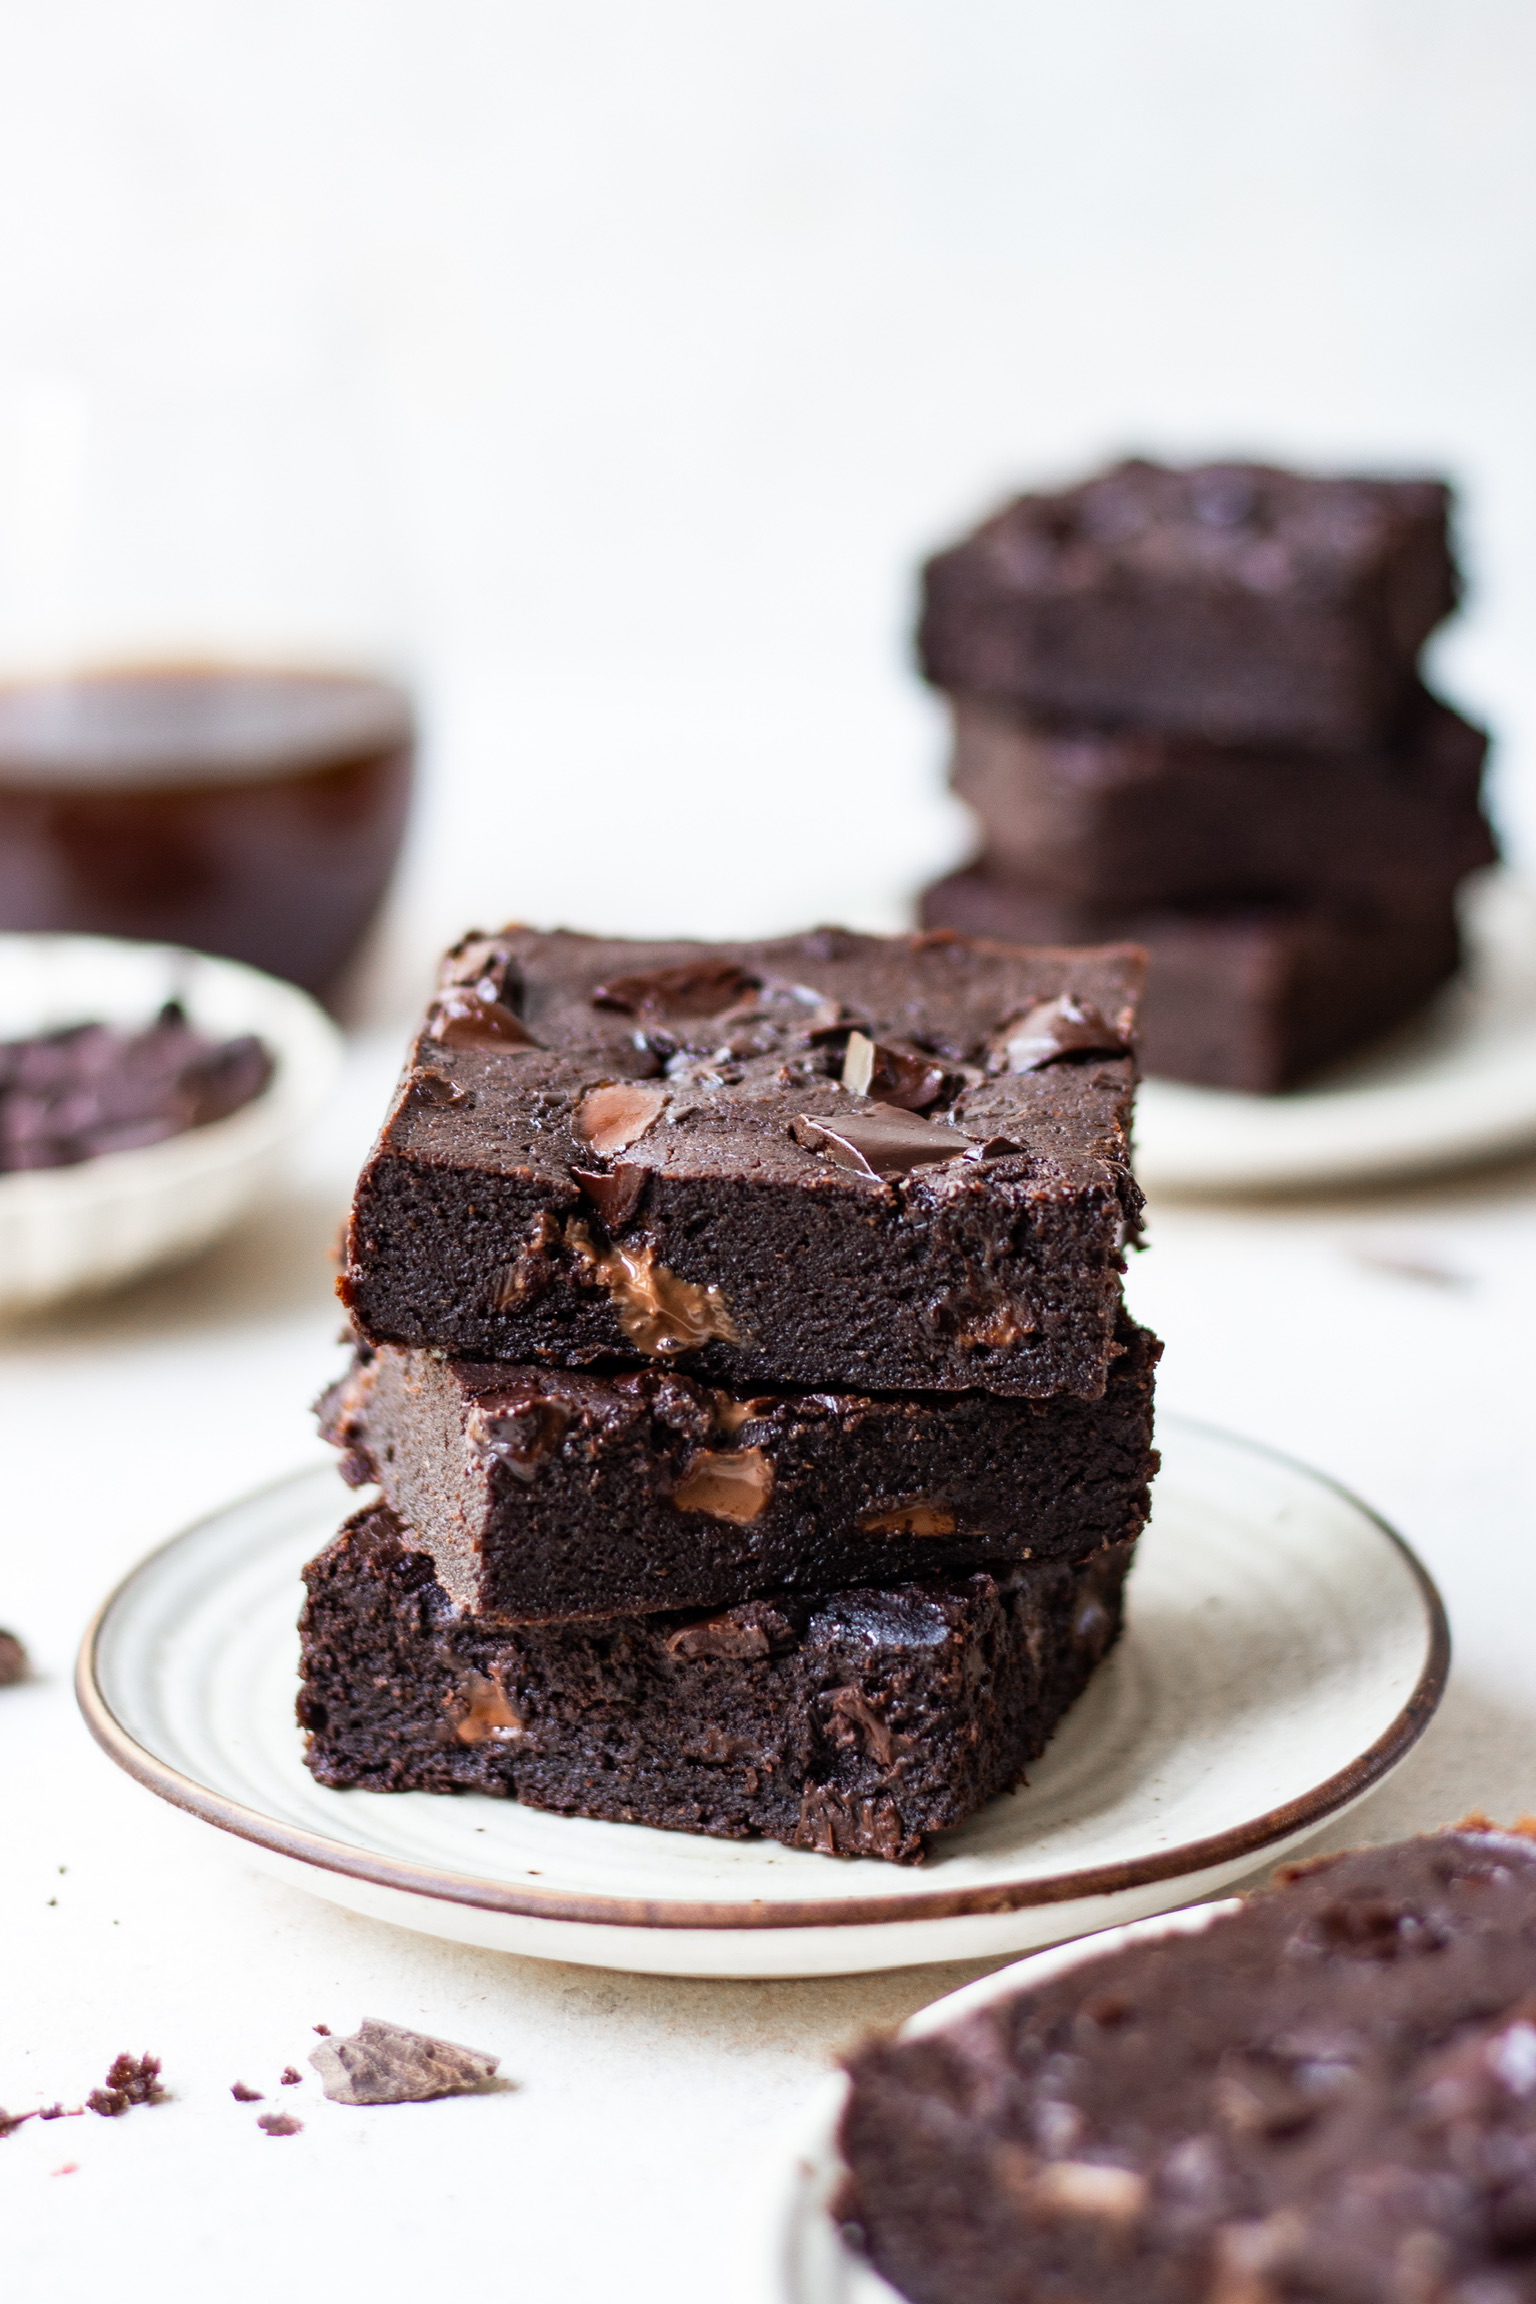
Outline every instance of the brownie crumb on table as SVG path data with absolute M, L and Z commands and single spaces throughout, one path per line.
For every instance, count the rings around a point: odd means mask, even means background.
M 257 2116 L 257 2126 L 268 2135 L 278 2137 L 290 2136 L 302 2132 L 303 2123 L 291 2115 L 281 2112 L 272 2112 Z
M 25 1646 L 17 1636 L 0 1628 L 0 1687 L 17 1685 L 30 1676 L 30 1661 Z
M 260 2102 L 264 2100 L 262 2093 L 251 2089 L 241 2082 L 236 2081 L 230 2088 L 231 2095 L 237 2102 L 244 2103 Z
M 105 2117 L 118 2117 L 133 2106 L 152 2104 L 165 2100 L 167 2093 L 160 2084 L 161 2060 L 149 2054 L 136 2058 L 126 2052 L 116 2057 L 107 2072 L 104 2085 L 87 2095 L 86 2104 L 89 2109 Z

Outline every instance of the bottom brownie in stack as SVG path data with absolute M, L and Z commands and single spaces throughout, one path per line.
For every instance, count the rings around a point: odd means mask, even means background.
M 920 1858 L 925 1834 L 957 1823 L 1021 1777 L 1119 1633 L 1123 1582 L 1148 1509 L 1156 1339 L 1124 1318 L 1108 1384 L 1099 1400 L 968 1395 L 893 1399 L 833 1393 L 742 1397 L 664 1369 L 603 1374 L 470 1362 L 391 1347 L 362 1351 L 319 1410 L 353 1483 L 379 1482 L 384 1501 L 360 1512 L 308 1571 L 300 1710 L 313 1771 L 330 1786 L 501 1793 L 544 1808 L 733 1837 L 761 1834 L 831 1854 Z
M 958 1823 L 1020 1778 L 1117 1636 L 1131 1544 L 1110 1545 L 1080 1564 L 1026 1565 L 887 1588 L 752 1601 L 715 1615 L 670 1614 L 519 1626 L 497 1624 L 455 1607 L 410 1533 L 384 1505 L 359 1512 L 307 1572 L 300 1720 L 310 1734 L 309 1765 L 323 1784 L 380 1790 L 485 1791 L 561 1812 L 736 1838 L 760 1834 L 828 1854 L 919 1860 L 925 1833 Z

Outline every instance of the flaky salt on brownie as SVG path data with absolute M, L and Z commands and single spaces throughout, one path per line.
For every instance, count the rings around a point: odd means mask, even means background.
M 379 1791 L 486 1792 L 558 1812 L 740 1839 L 761 1834 L 825 1854 L 918 1861 L 926 1834 L 957 1824 L 1021 1778 L 1118 1634 L 1131 1544 L 1104 1547 L 1086 1562 L 1032 1564 L 874 1589 L 766 1597 L 714 1615 L 680 1613 L 501 1627 L 454 1606 L 412 1533 L 383 1505 L 358 1513 L 306 1571 L 299 1719 L 308 1733 L 307 1763 L 322 1784 Z
M 724 1607 L 767 1592 L 887 1584 L 998 1562 L 1084 1558 L 1102 1545 L 1134 1539 L 1148 1515 L 1156 1339 L 1125 1318 L 1103 1396 L 1036 1401 L 984 1393 L 874 1397 L 832 1392 L 744 1395 L 705 1386 L 668 1367 L 604 1372 L 463 1361 L 409 1347 L 360 1348 L 350 1372 L 320 1401 L 321 1424 L 355 1486 L 377 1480 L 457 1604 L 486 1619 L 529 1622 L 684 1607 Z
M 1536 1845 L 1472 1818 L 1451 1832 L 1284 1868 L 1275 1887 L 1194 1935 L 1171 1935 L 1092 1958 L 927 2037 L 875 2041 L 856 2053 L 840 2141 L 849 2172 L 840 2211 L 882 2275 L 918 2304 L 1513 2304 L 1536 2296 Z
M 457 947 L 354 1198 L 341 1291 L 363 1339 L 516 1362 L 675 1361 L 716 1385 L 1100 1396 L 1118 1349 L 1119 1275 L 1142 1205 L 1128 1164 L 1135 1008 L 1143 964 L 1135 947 L 1033 952 L 941 933 L 879 939 L 832 929 L 756 944 L 637 943 L 512 928 Z

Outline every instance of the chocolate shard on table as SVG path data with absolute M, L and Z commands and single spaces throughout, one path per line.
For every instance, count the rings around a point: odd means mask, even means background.
M 1195 1934 L 1173 1934 L 1090 1958 L 927 2036 L 875 2040 L 854 2053 L 840 2141 L 848 2173 L 838 2206 L 846 2231 L 886 2281 L 914 2304 L 1030 2304 L 1043 2297 L 1102 2304 L 1400 2304 L 1419 2296 L 1456 2304 L 1512 2304 L 1531 2295 L 1536 2212 L 1536 1846 L 1477 1819 L 1446 1833 L 1284 1868 L 1275 1887 Z
M 341 1292 L 362 1338 L 520 1363 L 671 1362 L 722 1386 L 1101 1395 L 1115 1353 L 1120 1273 L 1141 1210 L 1127 1151 L 1141 957 L 1134 948 L 1026 952 L 942 933 L 881 939 L 833 929 L 753 944 L 635 943 L 514 928 L 457 946 L 354 1199 Z M 465 1027 L 475 1008 L 498 1015 L 484 1034 Z
M 1293 1085 L 1413 1017 L 1455 974 L 1461 958 L 1454 857 L 1427 870 L 1419 890 L 1381 903 L 1236 903 L 1150 909 L 1092 907 L 1011 883 L 980 864 L 941 880 L 925 891 L 920 909 L 926 924 L 1023 942 L 1132 937 L 1147 955 L 1147 976 L 1137 1024 L 1141 1063 L 1148 1074 L 1254 1093 L 1270 1093 Z
M 1292 745 L 1343 752 L 1371 747 L 1402 705 L 1421 643 L 1456 604 L 1458 585 L 1448 539 L 1449 491 L 1437 481 L 1307 477 L 1256 464 L 1226 463 L 1179 470 L 1131 459 L 1075 487 L 1020 497 L 927 565 L 919 647 L 924 672 L 941 689 L 1007 701 L 1040 718 L 1164 730 L 1217 743 Z
M 299 1706 L 310 1768 L 324 1785 L 386 1791 L 484 1791 L 564 1813 L 732 1838 L 763 1836 L 826 1854 L 918 1861 L 926 1835 L 955 1825 L 1021 1778 L 1118 1634 L 1130 1545 L 1109 1546 L 1082 1563 L 1047 1563 L 868 1590 L 757 1599 L 723 1612 L 616 1617 L 599 1624 L 494 1626 L 455 1607 L 414 1535 L 383 1505 L 358 1513 L 307 1571 Z
M 1140 1533 L 1149 1505 L 1155 1337 L 1123 1319 L 1104 1395 L 1092 1402 L 1066 1394 L 1040 1401 L 988 1394 L 869 1397 L 830 1392 L 753 1396 L 705 1386 L 668 1367 L 616 1373 L 468 1362 L 408 1347 L 365 1348 L 320 1404 L 322 1431 L 345 1452 L 344 1470 L 355 1486 L 377 1480 L 387 1503 L 413 1531 L 453 1603 L 476 1617 L 517 1623 L 736 1604 L 764 1591 L 894 1584 L 983 1564 L 1080 1558 Z
M 1382 900 L 1420 885 L 1429 866 L 1454 879 L 1495 861 L 1497 852 L 1479 797 L 1488 738 L 1453 711 L 1418 689 L 1396 728 L 1364 751 L 1330 755 L 1298 748 L 1210 742 L 1144 728 L 1050 725 L 977 698 L 953 698 L 952 786 L 983 821 L 989 869 L 997 876 L 1081 904 L 1124 909 L 1196 902 Z

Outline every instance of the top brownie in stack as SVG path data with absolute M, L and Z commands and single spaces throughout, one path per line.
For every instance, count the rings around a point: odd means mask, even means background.
M 928 678 L 948 691 L 1007 701 L 1039 718 L 1156 729 L 1221 742 L 1345 751 L 1373 747 L 1410 690 L 1418 648 L 1457 601 L 1456 574 L 1447 536 L 1449 491 L 1436 481 L 1313 478 L 1254 464 L 1211 465 L 1183 472 L 1132 459 L 1072 489 L 1023 496 L 927 566 L 919 649 Z
M 557 1365 L 670 1363 L 719 1385 L 1101 1397 L 1116 1356 L 1123 1249 L 1140 1216 L 1127 1142 L 1135 1069 L 1130 1043 L 1142 961 L 1134 947 L 1031 951 L 942 933 L 881 939 L 830 929 L 758 944 L 636 943 L 513 928 L 457 946 L 355 1195 L 340 1290 L 365 1343 L 436 1347 L 467 1358 Z

